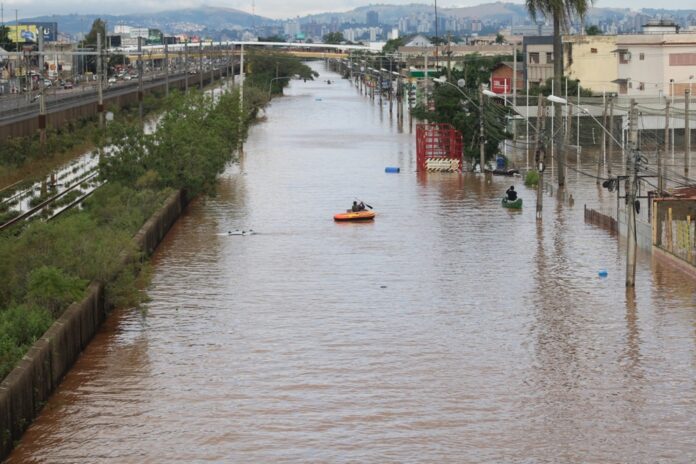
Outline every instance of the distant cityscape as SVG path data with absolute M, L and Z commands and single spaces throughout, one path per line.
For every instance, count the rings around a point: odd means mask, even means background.
M 330 13 L 280 20 L 275 20 L 225 8 L 202 7 L 199 15 L 193 10 L 170 11 L 154 14 L 115 16 L 108 15 L 100 16 L 106 23 L 114 44 L 132 45 L 140 37 L 148 44 L 161 44 L 165 42 L 197 42 L 201 40 L 239 40 L 250 41 L 266 37 L 291 41 L 321 42 L 328 33 L 340 33 L 347 42 L 366 42 L 385 41 L 401 36 L 419 34 L 448 38 L 453 42 L 466 42 L 469 38 L 484 35 L 550 35 L 553 29 L 548 21 L 533 22 L 527 13 L 523 4 L 494 3 L 467 8 L 441 8 L 436 16 L 434 8 L 428 5 L 388 6 L 361 7 L 347 13 Z M 592 8 L 583 24 L 572 24 L 569 33 L 574 33 L 583 28 L 594 24 L 602 34 L 624 34 L 639 33 L 642 26 L 650 20 L 670 20 L 683 31 L 696 30 L 696 10 L 641 10 Z M 4 25 L 10 28 L 9 39 L 21 43 L 34 41 L 39 31 L 43 31 L 45 41 L 75 42 L 83 39 L 97 15 L 52 15 L 15 22 L 4 16 Z M 206 13 L 216 13 L 214 22 Z

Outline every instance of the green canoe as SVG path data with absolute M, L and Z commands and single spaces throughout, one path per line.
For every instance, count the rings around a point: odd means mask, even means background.
M 517 200 L 510 202 L 505 196 L 502 200 L 502 206 L 507 208 L 516 209 L 521 209 L 522 207 L 523 202 L 522 198 L 517 197 Z

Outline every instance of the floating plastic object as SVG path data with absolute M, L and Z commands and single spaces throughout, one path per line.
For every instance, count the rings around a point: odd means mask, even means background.
M 315 101 L 322 101 L 322 98 L 315 98 Z
M 602 278 L 604 278 L 608 276 L 608 271 L 605 269 L 600 269 L 598 272 L 598 276 Z
M 386 167 L 385 169 L 385 173 L 398 173 L 400 172 L 400 168 L 398 167 Z

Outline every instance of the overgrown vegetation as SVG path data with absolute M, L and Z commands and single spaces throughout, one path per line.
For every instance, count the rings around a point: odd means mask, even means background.
M 100 175 L 107 183 L 84 202 L 82 210 L 71 210 L 52 222 L 35 221 L 13 233 L 0 236 L 0 312 L 0 379 L 5 377 L 25 352 L 70 304 L 81 299 L 89 281 L 106 282 L 109 303 L 124 307 L 137 305 L 142 297 L 135 282 L 141 270 L 139 260 L 122 269 L 122 253 L 137 254 L 132 239 L 133 235 L 175 189 L 186 188 L 190 195 L 214 192 L 217 176 L 234 157 L 234 150 L 246 136 L 247 128 L 266 101 L 270 82 L 268 60 L 256 61 L 251 57 L 243 109 L 237 92 L 226 93 L 215 99 L 194 91 L 185 96 L 175 92 L 163 104 L 167 109 L 153 134 L 144 134 L 136 119 L 124 117 L 110 126 L 100 149 L 103 153 L 106 144 L 112 146 L 101 160 Z M 278 71 L 312 78 L 311 70 L 297 61 L 284 60 L 278 66 Z M 265 78 L 254 74 L 257 69 Z
M 538 185 L 539 181 L 539 172 L 535 170 L 531 170 L 526 173 L 525 177 L 524 184 L 529 187 L 535 187 Z
M 71 121 L 60 129 L 48 129 L 45 147 L 41 145 L 38 134 L 25 137 L 15 137 L 6 139 L 0 146 L 0 176 L 33 162 L 53 159 L 82 147 L 89 145 L 96 146 L 100 144 L 102 131 L 98 127 L 97 117 Z M 167 101 L 159 95 L 147 95 L 143 103 L 144 113 L 146 117 L 165 109 Z M 139 117 L 137 105 L 131 105 L 120 109 L 113 107 L 109 109 L 119 121 L 135 122 Z

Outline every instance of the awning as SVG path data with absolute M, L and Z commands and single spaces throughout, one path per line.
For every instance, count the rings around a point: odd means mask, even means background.
M 628 49 L 624 48 L 618 48 L 616 49 L 611 51 L 610 53 L 627 53 L 628 51 Z
M 621 78 L 613 80 L 610 82 L 620 84 L 624 84 L 628 83 L 630 79 L 626 78 Z

